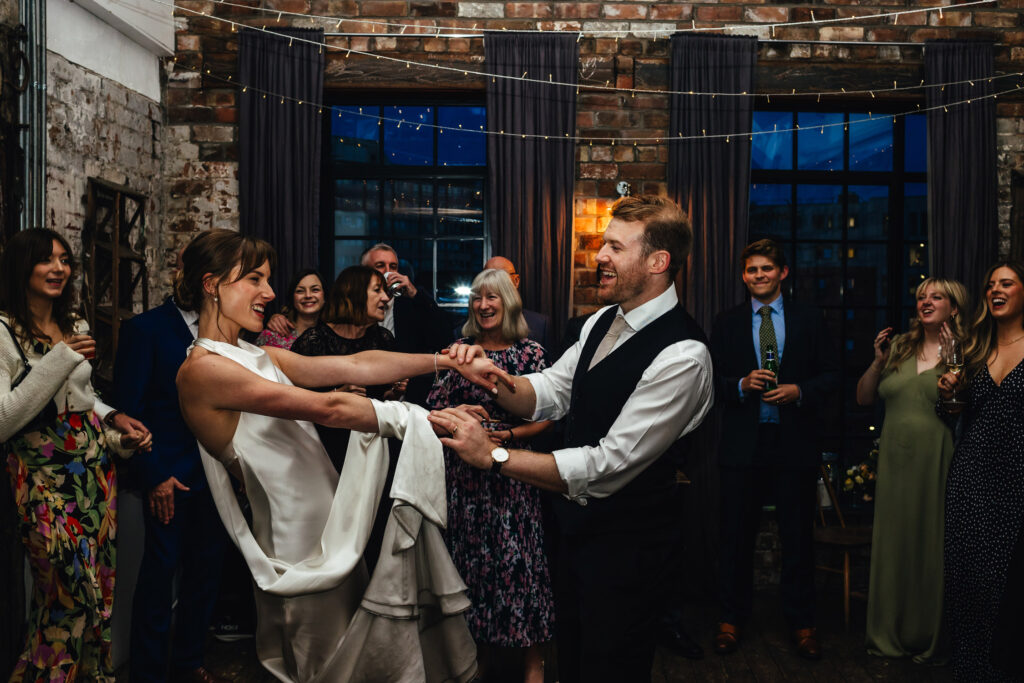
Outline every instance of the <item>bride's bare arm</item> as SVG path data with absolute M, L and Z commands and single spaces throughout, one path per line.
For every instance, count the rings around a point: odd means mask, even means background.
M 325 426 L 346 428 L 367 432 L 377 432 L 378 423 L 371 403 L 368 399 L 344 392 L 316 392 L 267 380 L 232 361 L 214 354 L 189 358 L 179 372 L 177 381 L 180 402 L 191 427 L 194 422 L 216 422 L 223 418 L 216 414 L 247 412 L 288 419 L 308 420 Z
M 417 375 L 433 373 L 436 365 L 437 370 L 455 370 L 471 381 L 488 389 L 493 389 L 498 380 L 510 386 L 513 380 L 507 373 L 496 366 L 484 355 L 479 355 L 462 363 L 443 352 L 436 354 L 412 354 L 372 350 L 346 356 L 330 356 L 308 357 L 280 348 L 264 347 L 281 370 L 297 385 L 308 387 L 332 386 L 341 384 L 370 385 L 386 384 Z

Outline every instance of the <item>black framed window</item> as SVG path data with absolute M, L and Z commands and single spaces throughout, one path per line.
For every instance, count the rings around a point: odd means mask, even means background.
M 487 115 L 482 101 L 462 96 L 457 99 L 368 97 L 335 102 L 327 121 L 320 251 L 321 271 L 333 277 L 347 266 L 358 264 L 362 251 L 380 241 L 392 245 L 398 253 L 401 271 L 411 276 L 417 287 L 428 292 L 442 307 L 464 311 L 468 302 L 468 286 L 490 253 L 486 214 L 486 136 L 472 131 L 484 130 Z
M 839 343 L 841 358 L 841 396 L 835 403 L 835 413 L 823 426 L 827 449 L 844 453 L 847 461 L 860 461 L 881 422 L 878 410 L 855 405 L 855 384 L 873 357 L 872 341 L 878 330 L 891 325 L 898 331 L 905 331 L 914 312 L 916 287 L 927 275 L 926 117 L 922 115 L 899 116 L 866 109 L 862 111 L 755 111 L 753 131 L 781 131 L 753 136 L 749 226 L 751 240 L 770 237 L 782 244 L 791 268 L 786 287 L 794 298 L 816 305 L 824 311 L 831 336 Z

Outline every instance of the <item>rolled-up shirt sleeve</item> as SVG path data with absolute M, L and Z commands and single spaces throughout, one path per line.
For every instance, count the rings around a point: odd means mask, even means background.
M 672 443 L 698 426 L 707 415 L 713 400 L 713 378 L 710 354 L 707 347 L 698 341 L 688 340 L 673 344 L 662 351 L 647 369 L 606 436 L 597 445 L 554 450 L 556 466 L 568 489 L 568 497 L 585 506 L 588 497 L 600 498 L 612 495 L 631 481 L 666 451 Z M 557 374 L 552 378 L 549 370 L 538 383 L 531 379 L 537 396 L 537 410 L 534 419 L 550 419 L 566 414 L 570 392 L 548 391 L 558 387 L 565 379 Z M 571 387 L 571 373 L 568 378 Z

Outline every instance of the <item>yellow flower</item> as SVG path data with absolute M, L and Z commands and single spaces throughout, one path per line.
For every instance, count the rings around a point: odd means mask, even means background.
M 854 479 L 857 484 L 863 484 L 864 482 L 864 478 L 859 475 L 854 478 Z

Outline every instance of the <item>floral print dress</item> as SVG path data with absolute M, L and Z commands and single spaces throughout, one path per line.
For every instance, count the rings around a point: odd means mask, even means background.
M 473 606 L 466 614 L 470 630 L 477 641 L 504 647 L 525 647 L 548 641 L 553 637 L 554 610 L 550 576 L 544 548 L 540 493 L 536 488 L 501 475 L 469 467 L 457 455 L 445 449 L 448 508 L 447 546 L 457 569 L 468 587 Z M 426 403 L 432 408 L 439 409 L 466 404 L 480 405 L 488 411 L 494 430 L 504 430 L 523 423 L 501 409 L 489 392 L 472 384 L 456 372 L 449 372 L 435 383 Z M 502 351 L 488 351 L 487 355 L 496 365 L 513 376 L 542 370 L 546 365 L 544 348 L 525 338 Z M 529 448 L 524 442 L 513 441 L 511 448 Z M 459 343 L 472 343 L 467 338 Z
M 20 534 L 28 554 L 34 586 L 26 644 L 11 676 L 10 683 L 62 683 L 66 681 L 114 682 L 110 632 L 115 573 L 116 499 L 116 474 L 100 420 L 93 411 L 56 413 L 48 409 L 6 443 L 7 467 L 17 509 Z M 49 352 L 49 346 L 36 341 L 39 354 Z

